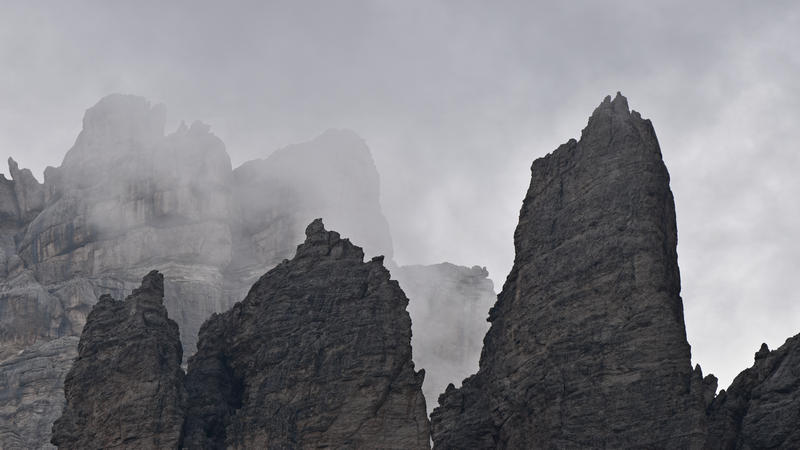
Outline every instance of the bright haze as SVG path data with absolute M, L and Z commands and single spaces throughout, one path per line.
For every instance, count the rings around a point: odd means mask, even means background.
M 579 134 L 592 110 L 607 95 L 621 90 L 634 108 L 653 121 L 669 171 L 677 205 L 679 252 L 688 337 L 693 347 L 693 361 L 719 376 L 721 388 L 751 363 L 761 341 L 775 348 L 800 330 L 800 305 L 795 282 L 800 273 L 800 148 L 800 3 L 791 1 L 647 2 L 320 1 L 316 2 L 37 2 L 3 2 L 0 23 L 0 149 L 39 176 L 47 165 L 58 166 L 80 130 L 83 111 L 111 92 L 131 93 L 168 105 L 168 129 L 198 118 L 224 141 L 235 166 L 284 146 L 312 139 L 328 128 L 348 128 L 362 136 L 370 147 L 381 176 L 381 200 L 395 244 L 395 260 L 401 264 L 442 262 L 486 266 L 499 291 L 513 260 L 513 236 L 532 161 Z

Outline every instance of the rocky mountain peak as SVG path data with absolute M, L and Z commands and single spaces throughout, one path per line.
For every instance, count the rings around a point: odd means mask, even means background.
M 306 235 L 306 241 L 297 247 L 296 258 L 327 256 L 334 258 L 344 258 L 355 259 L 361 261 L 364 257 L 363 250 L 359 247 L 352 244 L 349 239 L 342 239 L 337 231 L 327 231 L 320 217 L 307 226 L 305 233 Z
M 466 379 L 461 389 L 448 388 L 432 415 L 434 445 L 444 448 L 524 448 L 534 441 L 540 448 L 589 447 L 624 448 L 635 446 L 691 447 L 704 439 L 699 428 L 704 402 L 703 378 L 692 391 L 693 372 L 684 327 L 676 249 L 677 239 L 674 206 L 667 173 L 652 126 L 628 111 L 627 100 L 620 94 L 612 100 L 609 96 L 595 109 L 579 141 L 572 140 L 532 164 L 530 186 L 521 209 L 515 236 L 515 264 L 490 314 L 492 325 L 485 338 L 478 374 Z M 677 418 L 675 410 L 686 412 Z
M 306 241 L 299 246 L 295 257 L 280 264 L 259 279 L 244 299 L 227 312 L 212 316 L 201 328 L 197 353 L 190 359 L 186 383 L 189 399 L 184 446 L 191 448 L 429 448 L 429 429 L 421 387 L 425 372 L 414 370 L 410 345 L 411 323 L 406 307 L 408 301 L 397 282 L 391 280 L 380 259 L 364 262 L 362 250 L 335 232 L 326 230 L 321 219 L 315 219 L 306 229 Z
M 83 119 L 83 131 L 78 139 L 87 144 L 130 140 L 150 141 L 163 136 L 166 117 L 166 107 L 162 104 L 152 104 L 143 97 L 133 95 L 111 94 L 102 99 L 95 105 L 87 110 Z
M 54 423 L 51 442 L 61 448 L 178 448 L 182 432 L 186 394 L 183 386 L 182 351 L 177 324 L 169 318 L 163 303 L 163 275 L 153 270 L 143 278 L 142 285 L 123 301 L 115 301 L 109 296 L 103 296 L 94 306 L 87 320 L 78 345 L 78 355 L 68 373 L 64 384 L 66 403 L 62 416 Z
M 654 131 L 650 121 L 642 118 L 637 111 L 629 109 L 627 98 L 618 92 L 614 98 L 607 96 L 594 110 L 581 134 L 581 140 L 587 148 L 604 147 L 604 144 L 610 144 L 615 138 L 620 138 L 628 135 L 635 134 L 650 140 L 656 140 Z M 657 144 L 654 149 L 658 150 Z
M 146 275 L 143 279 L 140 287 L 135 289 L 131 298 L 135 298 L 135 294 L 150 293 L 162 299 L 164 295 L 164 276 L 156 270 L 153 270 Z

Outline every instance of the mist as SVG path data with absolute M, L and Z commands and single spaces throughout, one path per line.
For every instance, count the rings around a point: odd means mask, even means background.
M 277 149 L 314 139 L 328 129 L 354 130 L 370 148 L 380 179 L 380 201 L 393 241 L 394 259 L 399 265 L 440 263 L 486 266 L 498 290 L 513 262 L 512 237 L 533 161 L 579 133 L 591 111 L 604 96 L 622 90 L 634 108 L 653 121 L 670 174 L 677 210 L 684 307 L 694 362 L 718 376 L 722 388 L 751 361 L 761 341 L 774 348 L 797 331 L 800 312 L 792 282 L 799 268 L 797 182 L 800 85 L 800 8 L 794 2 L 737 2 L 574 3 L 558 6 L 543 3 L 421 2 L 249 3 L 232 6 L 209 2 L 55 3 L 41 9 L 22 2 L 5 4 L 0 21 L 0 99 L 0 147 L 42 181 L 45 166 L 58 166 L 81 129 L 81 112 L 112 92 L 136 94 L 167 105 L 166 130 L 176 130 L 182 120 L 202 119 L 225 145 L 233 166 L 268 156 Z

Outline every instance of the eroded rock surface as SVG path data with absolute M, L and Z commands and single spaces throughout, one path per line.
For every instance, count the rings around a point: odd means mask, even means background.
M 765 343 L 755 355 L 755 363 L 736 377 L 729 388 L 720 392 L 709 409 L 710 421 L 707 449 L 764 449 L 771 448 L 791 449 L 800 448 L 800 334 L 789 339 L 777 350 L 769 351 Z
M 105 295 L 94 305 L 80 339 L 77 356 L 65 379 L 66 405 L 62 415 L 53 426 L 52 443 L 65 449 L 104 448 L 178 448 L 185 416 L 185 392 L 183 382 L 182 351 L 177 324 L 169 318 L 163 303 L 164 291 L 163 276 L 154 270 L 143 278 L 141 286 L 122 302 Z
M 412 361 L 410 317 L 406 311 L 407 298 L 377 257 L 365 263 L 363 250 L 335 232 L 325 230 L 320 219 L 307 226 L 305 242 L 297 248 L 295 257 L 278 265 L 257 282 L 244 300 L 225 313 L 212 316 L 202 327 L 197 352 L 190 360 L 186 383 L 190 404 L 184 445 L 190 448 L 429 448 L 429 427 L 422 390 L 424 371 L 416 372 Z
M 412 343 L 415 365 L 426 370 L 423 388 L 429 412 L 437 405 L 437 398 L 451 382 L 459 386 L 462 380 L 476 371 L 482 347 L 482 339 L 488 329 L 487 315 L 496 298 L 492 283 L 485 268 L 457 266 L 449 263 L 443 264 L 402 266 L 391 270 L 393 277 L 397 279 L 409 299 L 408 311 L 411 316 L 413 330 Z
M 53 448 L 49 441 L 43 442 L 41 436 L 50 436 L 53 421 L 61 415 L 64 404 L 63 387 L 66 375 L 77 353 L 78 337 L 69 336 L 40 343 L 30 346 L 20 353 L 0 363 L 0 441 L 3 449 L 26 449 Z
M 627 448 L 635 446 L 654 448 L 683 448 L 702 445 L 703 386 L 690 366 L 690 349 L 685 335 L 676 248 L 677 238 L 673 198 L 669 188 L 669 178 L 651 122 L 628 110 L 627 100 L 619 94 L 615 99 L 607 98 L 593 113 L 579 141 L 571 140 L 532 165 L 532 180 L 520 213 L 520 220 L 514 236 L 516 254 L 514 265 L 490 314 L 491 328 L 485 338 L 479 371 L 458 389 L 450 388 L 440 397 L 440 406 L 432 413 L 433 441 L 438 448 Z

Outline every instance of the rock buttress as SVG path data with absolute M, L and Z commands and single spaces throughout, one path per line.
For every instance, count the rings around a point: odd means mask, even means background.
M 800 334 L 788 339 L 778 350 L 769 351 L 765 343 L 755 355 L 755 363 L 736 377 L 727 391 L 723 390 L 714 400 L 709 410 L 710 422 L 708 439 L 706 449 L 747 449 L 770 448 L 793 449 L 800 448 Z
M 626 448 L 637 446 L 652 448 L 682 448 L 702 446 L 703 383 L 690 366 L 690 347 L 686 341 L 676 249 L 677 237 L 674 204 L 667 173 L 652 124 L 628 109 L 627 100 L 619 94 L 613 101 L 608 97 L 592 114 L 579 142 L 573 139 L 531 165 L 532 177 L 514 236 L 516 254 L 514 264 L 489 318 L 492 327 L 485 337 L 479 372 L 465 381 L 461 389 L 448 387 L 432 416 L 433 440 L 436 448 Z
M 415 372 L 410 345 L 411 325 L 406 306 L 408 301 L 396 281 L 391 281 L 380 257 L 364 263 L 362 250 L 334 232 L 325 230 L 320 219 L 306 229 L 306 241 L 298 247 L 295 257 L 278 265 L 257 282 L 244 300 L 225 313 L 212 316 L 201 328 L 197 353 L 190 359 L 186 383 L 190 404 L 183 446 L 191 448 L 429 448 L 429 426 L 421 387 L 425 372 Z
M 53 426 L 52 443 L 65 449 L 99 448 L 178 448 L 185 414 L 185 391 L 183 387 L 183 372 L 181 368 L 182 351 L 177 324 L 168 317 L 163 302 L 163 276 L 154 270 L 144 277 L 141 287 L 123 301 L 116 301 L 104 295 L 94 307 L 88 318 L 78 345 L 78 355 L 66 377 L 65 384 L 66 405 L 63 413 Z

